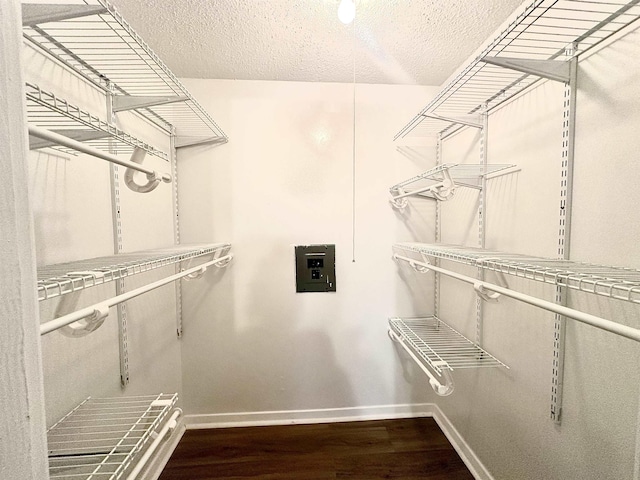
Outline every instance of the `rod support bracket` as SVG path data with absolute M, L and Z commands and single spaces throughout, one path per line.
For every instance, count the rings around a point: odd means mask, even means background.
M 127 168 L 125 172 L 124 179 L 125 183 L 132 191 L 140 193 L 147 193 L 153 191 L 160 183 L 162 181 L 169 184 L 172 180 L 170 174 L 160 174 L 159 172 L 155 171 L 146 175 L 147 183 L 142 185 L 135 182 L 134 175 L 137 172 L 132 168 Z M 142 164 L 144 160 L 146 152 L 143 148 L 136 147 L 131 157 L 130 161 L 137 164 Z
M 492 302 L 494 303 L 498 301 L 500 294 L 496 292 L 489 290 L 483 285 L 479 283 L 473 283 L 473 287 L 479 297 L 484 300 L 488 302 Z
M 422 273 L 426 273 L 430 271 L 430 270 L 426 264 L 430 264 L 429 260 L 424 258 L 422 262 L 416 260 L 400 256 L 394 253 L 392 258 L 396 261 L 402 260 L 407 261 L 412 268 L 417 272 Z
M 109 306 L 105 303 L 96 305 L 92 314 L 82 319 L 65 326 L 59 329 L 59 332 L 65 336 L 70 337 L 82 337 L 87 335 L 98 329 L 102 325 L 109 314 Z
M 408 205 L 408 201 L 406 195 L 405 197 L 406 192 L 402 187 L 397 189 L 391 189 L 390 192 L 392 197 L 389 201 L 393 208 L 400 210 L 404 210 Z M 401 198 L 395 198 L 399 196 Z
M 229 254 L 222 257 L 220 257 L 220 261 L 214 264 L 215 267 L 222 269 L 222 268 L 226 268 L 231 262 L 233 258 L 233 254 Z
M 437 395 L 442 396 L 448 396 L 452 394 L 454 390 L 454 384 L 452 376 L 448 364 L 444 361 L 437 361 L 432 364 L 438 368 L 442 367 L 442 374 L 444 378 L 444 383 L 439 381 L 434 378 L 430 378 L 429 382 L 431 386 Z
M 199 279 L 203 277 L 207 270 L 207 267 L 202 267 L 202 268 L 198 270 L 183 277 L 185 281 L 194 280 Z

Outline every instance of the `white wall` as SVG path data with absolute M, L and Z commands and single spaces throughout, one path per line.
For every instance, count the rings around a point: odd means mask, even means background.
M 549 419 L 554 333 L 554 315 L 503 297 L 498 304 L 485 304 L 484 346 L 511 368 L 476 372 L 455 373 L 456 393 L 438 400 L 438 404 L 496 479 L 633 479 L 640 377 L 640 348 L 633 342 L 569 320 L 567 326 L 565 379 L 562 424 L 558 427 Z M 637 184 L 640 168 L 635 160 L 640 144 L 637 132 L 640 121 L 640 67 L 630 60 L 639 57 L 640 30 L 635 30 L 580 62 L 577 113 L 574 200 L 571 257 L 576 260 L 640 268 L 640 252 L 637 239 L 640 234 L 640 220 L 636 206 L 640 200 Z M 491 114 L 489 122 L 488 158 L 490 163 L 514 163 L 523 168 L 519 173 L 489 181 L 487 193 L 487 248 L 556 258 L 558 239 L 563 85 L 545 82 Z M 443 242 L 476 246 L 475 197 L 471 192 L 443 205 Z M 475 296 L 470 286 L 445 278 L 442 293 L 442 317 L 475 339 Z M 573 293 L 568 306 L 640 328 L 640 308 L 627 303 Z M 453 162 L 478 146 L 478 139 L 473 132 L 465 132 L 445 142 L 444 161 Z M 552 287 L 507 277 L 510 288 L 553 301 L 554 291 Z
M 185 287 L 185 329 L 182 354 L 186 413 L 191 414 L 251 413 L 281 410 L 289 411 L 405 404 L 432 400 L 422 378 L 415 385 L 405 380 L 396 352 L 385 331 L 389 315 L 424 313 L 427 303 L 402 286 L 391 255 L 391 245 L 396 239 L 409 240 L 433 230 L 433 216 L 428 214 L 428 225 L 401 223 L 388 202 L 388 188 L 418 168 L 425 169 L 435 162 L 433 146 L 420 146 L 422 153 L 417 160 L 396 152 L 392 139 L 398 124 L 414 113 L 415 100 L 424 101 L 435 92 L 433 88 L 358 85 L 356 96 L 356 136 L 355 263 L 352 254 L 352 164 L 353 106 L 352 85 L 280 82 L 185 80 L 187 86 L 225 129 L 231 142 L 216 148 L 197 147 L 179 151 L 181 229 L 183 242 L 231 241 L 236 258 L 226 273 Z M 329 243 L 336 244 L 337 293 L 295 293 L 294 245 Z

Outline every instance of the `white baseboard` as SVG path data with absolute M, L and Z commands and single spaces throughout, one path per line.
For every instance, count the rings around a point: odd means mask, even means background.
M 249 412 L 194 415 L 187 415 L 184 419 L 187 429 L 198 429 L 249 426 L 259 426 L 340 422 L 400 418 L 423 417 L 431 417 L 435 404 L 404 404 L 402 405 L 392 405 L 357 407 L 284 411 Z
M 471 448 L 442 411 L 436 404 L 426 403 L 422 404 L 411 404 L 322 409 L 286 411 L 248 412 L 213 414 L 187 415 L 183 418 L 187 430 L 196 429 L 223 428 L 231 427 L 303 424 L 392 419 L 399 418 L 432 417 L 436 422 L 476 480 L 495 480 Z
M 442 411 L 437 405 L 433 405 L 433 412 L 432 416 L 449 441 L 470 471 L 476 480 L 495 480 L 494 478 L 461 435 Z

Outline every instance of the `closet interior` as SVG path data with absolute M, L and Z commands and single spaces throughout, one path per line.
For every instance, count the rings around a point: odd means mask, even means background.
M 22 67 L 29 147 L 28 186 L 34 225 L 40 341 L 50 479 L 156 479 L 186 429 L 425 416 L 434 417 L 476 479 L 512 478 L 640 478 L 640 309 L 640 263 L 636 240 L 640 232 L 636 213 L 640 110 L 640 1 L 529 0 L 441 87 L 205 79 L 178 78 L 108 0 L 88 0 L 53 3 L 22 2 Z M 295 292 L 294 249 L 308 245 L 335 245 L 335 292 Z M 397 131 L 403 120 L 422 106 L 424 97 L 432 100 Z M 354 55 L 361 42 L 354 33 Z

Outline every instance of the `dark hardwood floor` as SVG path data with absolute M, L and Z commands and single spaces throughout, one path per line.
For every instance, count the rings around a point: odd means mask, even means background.
M 432 418 L 409 419 L 260 427 L 248 427 L 187 431 L 172 456 L 159 480 L 258 479 L 295 479 L 308 480 L 331 479 L 394 479 L 473 480 L 473 477 Z

